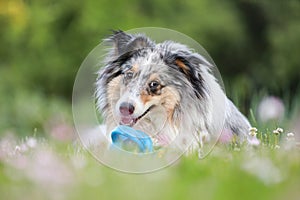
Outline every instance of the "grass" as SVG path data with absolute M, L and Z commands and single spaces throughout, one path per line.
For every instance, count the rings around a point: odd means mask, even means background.
M 255 112 L 250 112 L 250 119 L 253 125 L 257 127 L 257 136 L 261 142 L 258 146 L 238 145 L 234 142 L 227 144 L 218 144 L 208 156 L 199 160 L 196 154 L 184 157 L 173 165 L 156 172 L 138 175 L 122 173 L 109 168 L 98 162 L 74 140 L 68 105 L 54 99 L 45 103 L 45 98 L 37 94 L 33 99 L 33 107 L 38 107 L 39 111 L 34 111 L 34 115 L 24 116 L 15 118 L 14 122 L 19 124 L 18 129 L 6 129 L 2 126 L 0 141 L 0 189 L 1 199 L 28 199 L 32 200 L 39 199 L 73 199 L 77 200 L 86 199 L 138 199 L 195 199 L 230 200 L 234 199 L 253 200 L 277 200 L 286 199 L 295 200 L 300 198 L 300 147 L 292 137 L 287 137 L 289 123 L 285 123 L 283 133 L 277 135 L 272 132 L 279 126 L 275 123 L 267 124 L 261 124 L 255 117 Z M 9 110 L 15 107 L 7 107 L 7 113 L 19 114 L 27 112 L 29 108 L 18 107 L 18 112 Z M 24 93 L 19 95 L 19 101 L 26 100 L 32 95 Z M 29 130 L 38 121 L 37 129 Z M 3 102 L 19 105 L 12 100 Z M 35 120 L 36 113 L 42 114 Z M 294 119 L 288 118 L 283 121 L 293 121 Z
M 235 144 L 225 145 L 219 144 L 209 156 L 201 160 L 195 155 L 184 157 L 174 165 L 154 173 L 138 175 L 120 173 L 100 164 L 88 153 L 75 143 L 71 144 L 63 142 L 59 142 L 49 139 L 39 139 L 35 137 L 28 137 L 22 140 L 15 138 L 11 135 L 2 138 L 0 146 L 0 192 L 3 199 L 225 199 L 264 199 L 299 199 L 300 195 L 299 189 L 300 183 L 300 149 L 295 144 L 293 138 L 282 144 L 280 148 L 274 148 L 274 140 L 266 140 L 258 146 L 254 147 L 243 146 L 234 149 Z M 282 132 L 282 142 L 287 138 Z

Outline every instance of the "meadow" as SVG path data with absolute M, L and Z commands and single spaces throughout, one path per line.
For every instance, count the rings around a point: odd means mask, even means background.
M 218 144 L 208 156 L 203 159 L 199 159 L 196 154 L 181 158 L 174 164 L 161 170 L 146 174 L 129 174 L 117 171 L 103 165 L 97 161 L 77 142 L 58 142 L 54 140 L 29 136 L 19 140 L 11 135 L 3 136 L 0 143 L 0 170 L 1 199 L 216 199 L 220 200 L 233 199 L 260 199 L 264 200 L 272 199 L 299 199 L 300 171 L 300 145 L 296 142 L 294 134 L 283 132 L 278 134 L 271 133 L 261 137 L 266 137 L 260 145 L 250 146 L 245 144 L 240 146 L 233 142 L 229 144 Z M 281 142 L 275 143 L 277 137 L 281 137 Z
M 300 73 L 299 67 L 300 37 L 300 1 L 246 1 L 194 0 L 187 1 L 177 0 L 131 0 L 130 2 L 121 0 L 78 1 L 68 0 L 5 0 L 0 2 L 0 199 L 10 200 L 17 199 L 49 199 L 53 200 L 68 199 L 203 199 L 223 200 L 242 199 L 280 200 L 284 199 L 295 200 L 300 199 Z M 129 30 L 141 27 L 162 27 L 176 30 L 189 36 L 201 44 L 211 56 L 218 67 L 223 79 L 227 95 L 247 117 L 255 129 L 249 130 L 249 134 L 258 138 L 261 142 L 253 145 L 236 143 L 235 139 L 220 141 L 209 155 L 202 159 L 196 154 L 185 156 L 172 165 L 155 172 L 144 174 L 131 174 L 119 172 L 101 164 L 81 145 L 74 127 L 72 112 L 72 91 L 76 73 L 87 54 L 115 29 Z

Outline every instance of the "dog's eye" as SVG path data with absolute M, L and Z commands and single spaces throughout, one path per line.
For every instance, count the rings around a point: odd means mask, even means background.
M 149 84 L 150 91 L 153 93 L 156 92 L 157 88 L 158 90 L 159 85 L 160 85 L 158 81 L 151 81 Z

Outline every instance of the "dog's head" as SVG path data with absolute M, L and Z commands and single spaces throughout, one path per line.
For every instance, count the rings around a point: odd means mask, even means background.
M 208 91 L 203 79 L 200 66 L 211 66 L 201 55 L 194 53 L 187 47 L 181 44 L 168 41 L 157 44 L 152 41 L 144 35 L 135 35 L 127 34 L 121 31 L 117 31 L 105 41 L 110 43 L 113 47 L 108 55 L 106 59 L 104 68 L 100 70 L 98 76 L 96 97 L 99 110 L 103 113 L 107 124 L 112 128 L 120 124 L 137 127 L 153 134 L 160 129 L 165 126 L 165 123 L 174 125 L 179 124 L 183 120 L 189 120 L 182 118 L 182 112 L 193 112 L 199 104 L 193 102 L 204 102 L 208 95 Z

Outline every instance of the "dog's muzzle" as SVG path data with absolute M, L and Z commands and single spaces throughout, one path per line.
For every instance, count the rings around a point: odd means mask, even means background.
M 135 109 L 134 105 L 131 103 L 127 102 L 123 102 L 123 104 L 122 102 L 119 108 L 120 113 L 125 116 L 128 116 L 133 114 Z
M 137 119 L 133 117 L 133 112 L 134 114 L 135 109 L 134 105 L 130 102 L 122 102 L 119 107 L 120 117 L 121 117 L 120 122 L 121 125 L 126 125 L 131 126 L 135 124 L 137 120 Z

